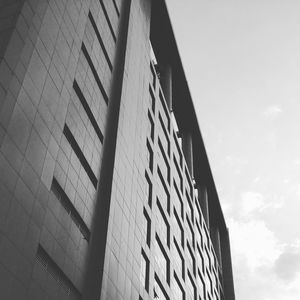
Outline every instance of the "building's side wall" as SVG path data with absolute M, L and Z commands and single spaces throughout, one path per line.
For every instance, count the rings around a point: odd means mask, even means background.
M 224 298 L 221 272 L 208 229 L 201 211 L 198 196 L 188 169 L 172 118 L 164 98 L 160 83 L 150 59 L 150 46 L 149 42 L 151 14 L 150 0 L 132 0 L 130 15 L 124 78 L 120 110 L 110 208 L 101 299 L 155 299 L 156 294 L 161 299 L 203 299 L 218 300 Z
M 137 299 L 140 291 L 140 266 L 141 244 L 144 243 L 142 228 L 143 205 L 145 197 L 144 169 L 147 164 L 146 155 L 147 113 L 149 98 L 149 54 L 148 41 L 150 21 L 150 0 L 132 0 L 130 14 L 123 85 L 120 108 L 114 169 L 109 217 L 107 241 L 106 247 L 101 299 Z
M 0 82 L 0 299 L 78 299 L 82 293 L 88 249 L 91 232 L 98 183 L 102 160 L 102 150 L 105 146 L 108 108 L 109 107 L 117 41 L 119 37 L 119 20 L 123 1 L 119 0 L 38 0 L 10 1 L 0 1 L 2 26 L 1 31 Z M 8 26 L 3 20 L 5 14 L 10 18 Z

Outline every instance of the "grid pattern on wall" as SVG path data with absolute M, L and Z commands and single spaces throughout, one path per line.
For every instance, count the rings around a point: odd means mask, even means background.
M 145 199 L 143 208 L 144 212 L 143 236 L 146 242 L 142 243 L 140 280 L 144 290 L 140 297 L 148 299 L 209 300 L 219 300 L 224 298 L 222 279 L 222 270 L 217 258 L 206 223 L 203 217 L 198 196 L 198 192 L 194 185 L 184 158 L 180 140 L 177 135 L 176 128 L 166 102 L 153 64 L 151 63 L 149 71 L 150 74 L 148 116 L 149 125 L 145 145 L 147 149 L 147 155 L 148 165 L 145 171 L 145 182 L 148 195 Z
M 8 21 L 0 24 L 2 42 L 6 33 L 12 34 L 5 50 L 1 44 L 0 89 L 0 207 L 1 255 L 0 266 L 1 283 L 0 299 L 81 299 L 91 229 L 91 224 L 96 202 L 96 195 L 102 159 L 102 151 L 107 123 L 107 115 L 114 67 L 122 1 L 118 0 L 84 0 L 80 1 L 44 0 L 35 1 L 25 0 L 23 1 L 5 1 L 0 4 L 0 10 Z M 1 28 L 7 25 L 10 29 Z

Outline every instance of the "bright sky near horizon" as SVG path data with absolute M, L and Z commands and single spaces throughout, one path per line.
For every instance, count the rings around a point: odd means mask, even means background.
M 230 231 L 236 300 L 300 300 L 300 122 L 300 0 L 166 0 L 186 75 L 197 112 L 198 118 L 224 214 Z

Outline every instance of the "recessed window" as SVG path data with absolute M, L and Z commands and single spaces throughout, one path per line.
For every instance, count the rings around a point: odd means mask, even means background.
M 144 217 L 144 224 L 143 228 L 144 226 L 144 230 L 143 234 L 144 233 L 146 237 L 146 242 L 149 248 L 150 248 L 151 236 L 151 221 L 149 216 L 145 208 L 144 209 L 144 213 L 143 211 Z
M 36 256 L 36 260 L 37 262 L 47 274 L 53 278 L 55 286 L 51 285 L 51 289 L 55 289 L 55 290 L 64 292 L 65 296 L 67 297 L 63 299 L 68 299 L 77 300 L 81 299 L 81 295 L 80 293 L 71 281 L 54 261 L 41 245 L 39 245 L 38 248 Z
M 147 292 L 149 292 L 149 258 L 148 260 L 147 256 L 143 250 L 142 249 L 141 262 L 141 266 L 140 279 L 143 285 Z
M 156 215 L 157 222 L 156 223 L 156 227 L 158 231 L 159 229 L 160 236 L 163 242 L 168 245 L 169 248 L 170 246 L 170 227 L 165 214 L 163 208 L 160 203 L 159 198 L 157 198 L 157 204 L 158 212 Z
M 61 204 L 68 214 L 81 233 L 83 237 L 86 241 L 89 241 L 90 236 L 90 232 L 87 226 L 78 212 L 66 194 L 63 189 L 55 178 L 54 177 L 52 183 L 51 187 L 51 191 L 53 192 L 57 199 Z
M 173 299 L 180 300 L 185 300 L 185 295 L 184 288 L 183 288 L 177 275 L 175 271 L 174 273 L 174 285 L 172 289 L 173 291 L 173 295 L 175 298 Z
M 150 136 L 153 143 L 154 141 L 154 122 L 152 117 L 150 111 L 148 111 L 149 128 L 151 129 L 147 130 L 150 132 Z
M 147 138 L 147 159 L 149 168 L 152 173 L 153 171 L 153 151 L 151 146 Z
M 159 234 L 156 234 L 155 253 L 155 260 L 159 269 L 161 270 L 161 272 L 164 276 L 164 278 L 169 285 L 170 283 L 170 261 L 162 243 L 158 235 Z
M 145 172 L 145 176 L 148 188 L 147 189 L 148 200 L 148 204 L 151 209 L 152 205 L 152 183 L 148 174 L 146 170 Z

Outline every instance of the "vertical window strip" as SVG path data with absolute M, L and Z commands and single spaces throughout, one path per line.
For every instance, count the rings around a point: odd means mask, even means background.
M 120 17 L 120 12 L 115 0 L 112 0 L 114 7 L 118 17 Z
M 101 36 L 97 26 L 92 14 L 90 10 L 88 16 L 94 30 L 98 40 L 103 52 L 109 67 L 112 72 L 113 67 L 110 59 Z
M 106 92 L 104 88 L 97 72 L 95 68 L 91 58 L 88 52 L 84 43 L 82 43 L 82 47 L 81 48 L 84 55 L 87 61 L 95 79 L 98 86 L 103 96 L 106 103 L 107 105 L 109 100 Z
M 81 299 L 81 295 L 80 293 L 71 281 L 54 261 L 50 256 L 43 248 L 40 244 L 38 248 L 36 256 L 36 261 L 41 264 L 44 269 L 57 283 L 59 285 L 62 287 L 69 299 L 72 299 L 77 300 Z
M 104 0 L 99 0 L 101 6 L 106 19 L 108 25 L 113 38 L 114 42 L 116 42 L 116 36 L 113 28 L 109 17 L 103 1 Z
M 83 236 L 86 241 L 88 242 L 90 237 L 90 231 L 82 218 L 63 189 L 58 182 L 54 176 L 51 187 L 51 189 L 55 195 L 58 200 L 66 211 Z
M 87 102 L 76 80 L 74 80 L 73 85 L 74 90 L 80 101 L 91 123 L 101 143 L 103 143 L 103 139 L 104 139 L 103 135 L 93 114 L 88 103 Z
M 96 190 L 98 181 L 95 175 L 85 157 L 73 135 L 70 130 L 66 123 L 63 131 L 63 132 L 79 160 L 81 164 L 85 170 L 93 185 Z

